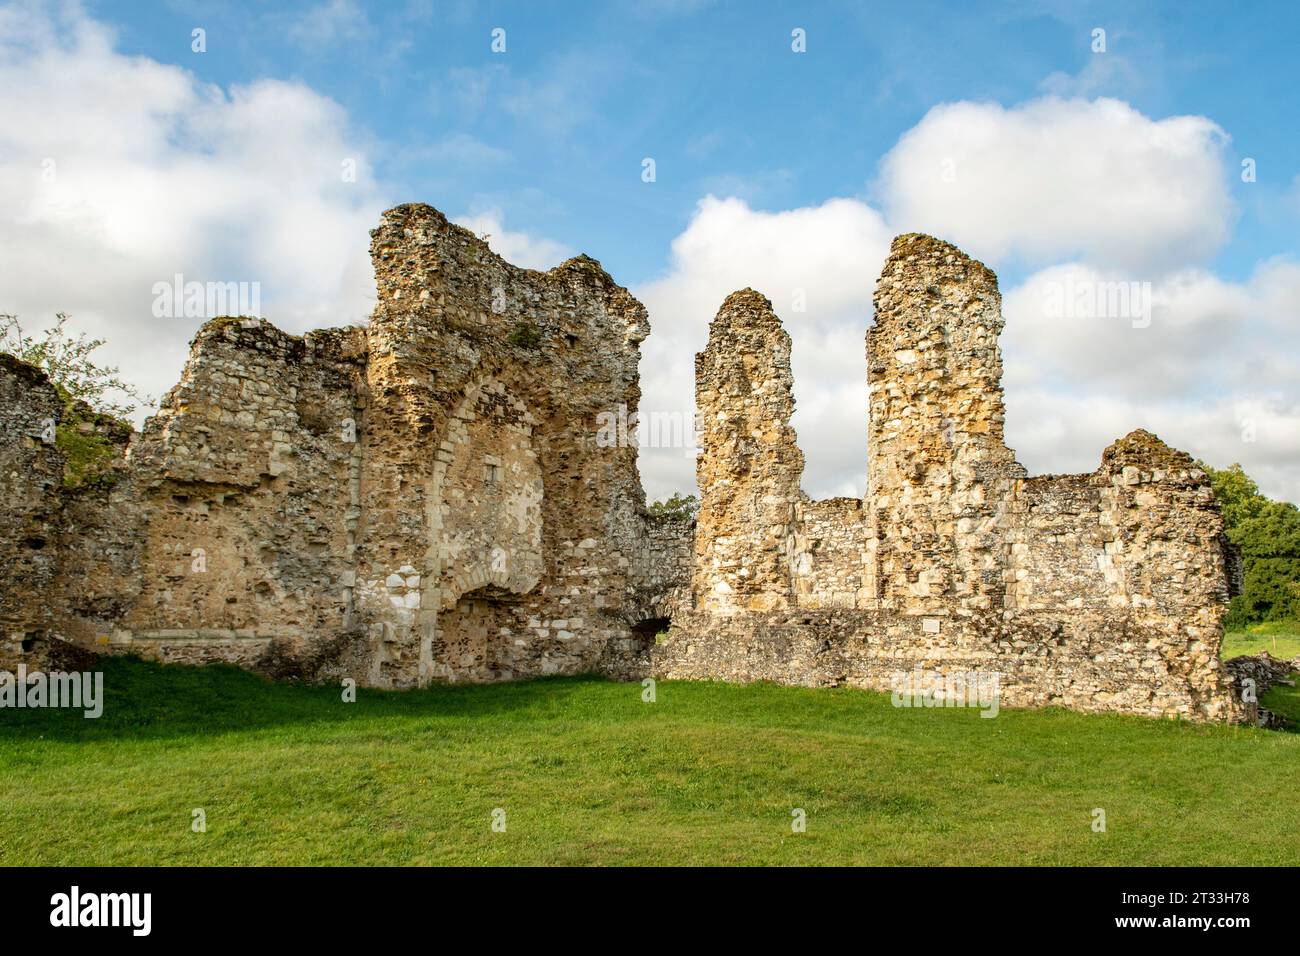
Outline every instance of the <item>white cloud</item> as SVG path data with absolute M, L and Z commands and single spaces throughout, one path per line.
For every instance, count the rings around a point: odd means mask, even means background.
M 707 341 L 707 325 L 726 294 L 748 285 L 768 295 L 792 336 L 799 441 L 806 455 L 805 488 L 815 496 L 862 493 L 865 467 L 866 395 L 863 337 L 871 319 L 871 294 L 893 234 L 920 229 L 948 239 L 1000 269 L 1017 259 L 1046 265 L 1004 296 L 1008 441 L 1033 473 L 1094 470 L 1106 445 L 1137 427 L 1148 427 L 1175 445 L 1220 465 L 1239 460 L 1275 495 L 1300 499 L 1300 403 L 1294 385 L 1300 374 L 1300 265 L 1283 261 L 1264 263 L 1246 282 L 1227 282 L 1206 269 L 1203 261 L 1228 239 L 1235 215 L 1221 156 L 1225 136 L 1215 124 L 1198 116 L 1153 120 L 1115 100 L 1067 101 L 1049 98 L 1013 108 L 967 102 L 938 107 L 903 137 L 882 163 L 878 186 L 887 217 L 857 199 L 836 199 L 816 207 L 764 213 L 735 198 L 702 200 L 686 230 L 674 241 L 671 265 L 664 276 L 635 290 L 650 310 L 653 333 L 644 345 L 643 406 L 656 411 L 693 406 L 693 356 Z M 1147 283 L 1150 310 L 1117 315 L 1047 312 L 1048 292 L 1090 287 L 1104 301 L 1116 282 Z M 668 451 L 642 450 L 641 467 L 648 493 L 656 496 L 693 485 L 693 464 Z M 944 158 L 955 159 L 956 182 L 940 183 Z M 807 292 L 808 312 L 793 312 L 794 289 Z
M 306 47 L 316 47 L 354 39 L 358 34 L 370 31 L 370 24 L 364 9 L 358 6 L 355 0 L 325 0 L 315 6 L 304 11 L 285 16 L 290 25 L 288 31 L 290 38 Z
M 1008 441 L 1033 472 L 1092 470 L 1104 446 L 1139 425 L 1216 464 L 1240 460 L 1270 494 L 1300 499 L 1300 360 L 1300 265 L 1266 262 L 1244 282 L 1229 282 L 1206 270 L 1206 259 L 1228 239 L 1235 214 L 1223 162 L 1224 132 L 1201 116 L 1152 120 L 1120 102 L 1047 99 L 1012 107 L 958 102 L 931 110 L 883 159 L 877 186 L 886 215 L 854 198 L 769 213 L 736 198 L 705 197 L 676 241 L 664 275 L 633 290 L 649 308 L 653 331 L 643 347 L 643 410 L 688 413 L 694 408 L 694 355 L 706 343 L 708 324 L 728 293 L 749 285 L 768 296 L 792 336 L 799 439 L 808 459 L 804 486 L 814 496 L 863 493 L 865 481 L 866 383 L 864 347 L 872 290 L 894 233 L 919 229 L 950 239 L 997 269 L 1019 259 L 1043 267 L 1005 295 Z M 17 311 L 29 329 L 69 310 L 77 329 L 109 339 L 108 357 L 148 391 L 160 393 L 175 383 L 197 320 L 152 318 L 152 284 L 181 270 L 188 278 L 261 282 L 263 314 L 291 331 L 365 320 L 374 297 L 366 235 L 387 203 L 371 179 L 365 149 L 340 106 L 300 84 L 266 81 L 220 90 L 180 68 L 117 53 L 110 32 L 75 11 L 51 19 L 24 8 L 0 7 L 0 88 L 21 93 L 0 98 L 0 245 L 6 254 L 0 311 Z M 1046 316 L 1042 304 L 1052 282 L 1150 281 L 1151 325 L 1136 329 L 1130 319 Z M 548 269 L 573 253 L 561 243 L 505 228 L 500 209 L 459 218 L 508 260 L 527 267 Z M 693 487 L 694 460 L 679 448 L 642 451 L 642 477 L 652 497 Z M 428 148 L 474 161 L 506 159 L 470 136 L 452 135 Z M 506 111 L 547 107 L 573 78 L 544 87 L 516 87 Z M 470 101 L 509 77 L 490 71 L 461 77 Z M 339 168 L 347 158 L 357 161 L 357 183 L 344 183 Z M 955 182 L 941 180 L 945 159 L 954 160 Z
M 546 239 L 534 237 L 527 233 L 507 230 L 503 223 L 503 216 L 500 210 L 493 209 L 453 219 L 455 223 L 469 229 L 481 238 L 485 237 L 489 247 L 500 256 L 514 265 L 534 270 L 547 270 L 572 257 L 576 253 L 561 243 Z
M 1229 282 L 1201 269 L 1184 270 L 1149 285 L 1150 309 L 1146 317 L 1074 310 L 1062 315 L 1059 305 L 1062 291 L 1076 293 L 1076 302 L 1120 300 L 1115 288 L 1130 284 L 1130 276 L 1069 263 L 1042 270 L 1003 295 L 1007 325 L 1003 337 L 1008 387 L 1032 387 L 1074 379 L 1141 402 L 1160 396 L 1189 397 L 1246 388 L 1284 388 L 1297 380 L 1300 364 L 1300 264 L 1282 260 L 1265 263 L 1244 283 Z
M 673 241 L 671 265 L 663 277 L 632 290 L 648 307 L 653 332 L 643 345 L 642 409 L 661 412 L 694 410 L 694 355 L 707 343 L 708 325 L 729 293 L 748 286 L 768 296 L 792 338 L 796 403 L 794 424 L 808 460 L 804 485 L 813 496 L 860 495 L 865 490 L 866 404 L 864 335 L 871 313 L 871 292 L 893 235 L 877 212 L 855 199 L 835 199 L 821 205 L 778 212 L 757 211 L 738 198 L 701 200 L 687 229 Z M 641 449 L 640 464 L 648 495 L 655 497 L 694 487 L 694 462 L 678 449 Z
M 1091 54 L 1085 66 L 1074 75 L 1059 71 L 1049 74 L 1038 86 L 1043 93 L 1060 97 L 1093 97 L 1105 94 L 1116 95 L 1122 91 L 1130 93 L 1144 85 L 1142 76 L 1129 59 L 1119 54 L 1109 52 L 1101 54 Z
M 264 81 L 225 90 L 200 82 L 185 69 L 115 52 L 113 34 L 72 7 L 48 16 L 27 8 L 0 9 L 0 87 L 10 91 L 0 102 L 0 246 L 6 250 L 6 277 L 0 292 L 0 310 L 18 313 L 28 328 L 44 327 L 58 309 L 72 313 L 74 328 L 109 340 L 103 357 L 121 366 L 126 377 L 158 395 L 175 383 L 198 320 L 153 318 L 151 286 L 180 272 L 189 280 L 260 282 L 263 315 L 292 332 L 365 320 L 374 297 L 367 234 L 383 207 L 369 176 L 364 147 L 349 130 L 346 115 L 337 104 L 300 84 Z M 344 182 L 343 162 L 356 162 L 356 182 Z
M 1129 277 L 1068 263 L 1043 270 L 1004 294 L 1004 350 L 1008 442 L 1031 471 L 1091 471 L 1105 445 L 1138 426 L 1152 430 L 1169 443 L 1220 466 L 1239 460 L 1270 494 L 1300 500 L 1300 477 L 1294 465 L 1300 455 L 1300 401 L 1295 384 L 1300 378 L 1300 264 L 1281 260 L 1263 263 L 1244 283 L 1229 282 L 1200 269 L 1183 270 L 1151 285 L 1150 325 L 1124 316 L 1061 314 L 1053 309 L 1060 289 L 1110 286 Z
M 1038 265 L 1078 256 L 1094 264 L 1140 270 L 1163 270 L 1205 260 L 1227 241 L 1235 216 L 1223 154 L 1227 136 L 1213 121 L 1195 115 L 1153 120 L 1117 99 L 1066 100 L 1050 97 L 1007 108 L 994 103 L 961 102 L 936 106 L 883 157 L 877 186 L 890 222 L 903 231 L 923 231 L 946 237 L 979 259 L 1004 261 L 1013 256 Z
M 1014 389 L 1007 392 L 1007 441 L 1032 474 L 1092 472 L 1098 466 L 1103 448 L 1139 426 L 1152 431 L 1168 444 L 1219 467 L 1239 461 L 1267 495 L 1300 502 L 1300 477 L 1295 466 L 1300 457 L 1300 405 L 1294 391 L 1215 396 L 1195 401 L 1181 401 L 1174 397 L 1152 402 L 1138 402 L 1100 390 L 1091 390 L 1085 385 L 1078 393 L 1063 389 Z
M 1005 293 L 1003 311 L 1008 324 L 1002 343 L 1008 354 L 1008 385 L 1031 385 L 1073 379 L 1098 383 L 1137 398 L 1190 390 L 1202 380 L 1207 358 L 1238 337 L 1238 325 L 1246 319 L 1248 291 L 1198 269 L 1177 273 L 1157 283 L 1133 279 L 1127 274 L 1103 271 L 1079 264 L 1065 264 L 1041 270 Z

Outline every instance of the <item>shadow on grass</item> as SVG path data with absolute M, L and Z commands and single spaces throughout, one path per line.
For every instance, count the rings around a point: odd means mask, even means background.
M 1292 733 L 1300 733 L 1300 687 L 1290 687 L 1283 685 L 1279 685 L 1272 688 L 1260 698 L 1260 704 L 1267 709 L 1282 717 L 1286 722 L 1281 730 Z
M 0 742 L 24 739 L 83 742 L 121 738 L 153 739 L 244 731 L 297 724 L 339 723 L 379 718 L 478 717 L 515 712 L 524 720 L 530 710 L 543 712 L 573 696 L 583 685 L 606 682 L 597 676 L 558 677 L 489 685 L 436 685 L 420 690 L 393 691 L 357 687 L 355 703 L 344 702 L 342 685 L 281 685 L 231 665 L 167 665 L 126 657 L 101 657 L 96 666 L 103 674 L 104 702 L 101 717 L 88 720 L 81 709 L 50 708 L 34 709 L 0 708 Z
M 745 685 L 710 682 L 661 682 L 659 704 L 650 709 L 640 702 L 640 684 L 617 684 L 597 675 L 546 678 L 491 684 L 434 685 L 421 690 L 389 691 L 358 687 L 355 703 L 343 702 L 341 686 L 279 684 L 230 665 L 167 665 L 126 657 L 102 657 L 97 664 L 104 676 L 103 716 L 87 720 L 80 709 L 0 709 L 0 743 L 21 741 L 70 742 L 177 739 L 284 727 L 409 720 L 435 722 L 419 732 L 439 733 L 436 721 L 485 718 L 515 722 L 593 720 L 671 722 L 680 715 L 694 725 L 731 725 L 777 729 L 790 734 L 834 732 L 885 739 L 914 740 L 918 732 L 937 741 L 981 741 L 1013 726 L 1018 736 L 1052 747 L 1055 736 L 1074 726 L 1092 736 L 1195 735 L 1229 733 L 1228 728 L 1118 715 L 1085 715 L 1063 709 L 1005 710 L 1000 720 L 983 720 L 971 709 L 900 710 L 891 706 L 887 695 L 851 689 L 790 688 L 761 682 Z M 1289 719 L 1291 731 L 1300 727 L 1300 688 L 1273 688 L 1261 703 Z

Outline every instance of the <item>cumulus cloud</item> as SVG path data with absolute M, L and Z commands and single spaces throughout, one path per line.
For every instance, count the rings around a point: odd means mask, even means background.
M 1270 494 L 1300 500 L 1300 405 L 1295 388 L 1300 368 L 1300 264 L 1281 260 L 1264 263 L 1244 282 L 1230 282 L 1194 266 L 1153 281 L 1080 263 L 1051 265 L 1004 291 L 1004 379 L 1008 412 L 1007 441 L 1032 473 L 1085 472 L 1096 469 L 1105 446 L 1137 427 L 1150 428 L 1171 444 L 1218 465 L 1240 460 Z M 807 460 L 803 487 L 815 497 L 863 494 L 865 482 L 866 398 L 864 334 L 872 319 L 871 293 L 896 229 L 860 200 L 836 199 L 819 206 L 776 212 L 756 211 L 740 199 L 707 197 L 673 245 L 672 264 L 661 278 L 633 290 L 651 311 L 652 334 L 643 346 L 643 412 L 693 411 L 694 354 L 706 344 L 708 324 L 727 293 L 750 285 L 768 296 L 793 339 L 797 434 Z M 677 448 L 642 448 L 640 459 L 643 480 L 652 498 L 693 487 L 694 459 Z
M 290 331 L 362 321 L 369 314 L 374 294 L 366 237 L 383 206 L 369 173 L 365 150 L 339 105 L 300 84 L 266 81 L 223 89 L 202 83 L 186 70 L 118 52 L 111 32 L 73 7 L 51 14 L 27 6 L 0 9 L 0 86 L 14 94 L 0 98 L 0 244 L 6 251 L 6 273 L 0 292 L 0 310 L 18 313 L 28 328 L 45 326 L 56 310 L 69 311 L 76 329 L 108 339 L 104 356 L 147 391 L 159 394 L 175 383 L 199 318 L 154 318 L 152 286 L 180 272 L 188 282 L 260 282 L 262 314 Z
M 1293 390 L 1253 394 L 1210 396 L 1202 400 L 1181 401 L 1176 398 L 1153 402 L 1138 402 L 1086 386 L 1078 392 L 1061 389 L 1020 389 L 1007 392 L 1007 441 L 1032 474 L 1089 472 L 1097 468 L 1102 450 L 1117 438 L 1140 426 L 1152 431 L 1173 447 L 1181 449 L 1217 467 L 1239 461 L 1268 495 L 1292 501 L 1300 500 L 1300 486 L 1295 465 L 1300 456 L 1300 407 Z
M 528 269 L 547 270 L 577 254 L 564 244 L 518 231 L 510 231 L 505 228 L 501 211 L 496 208 L 457 218 L 453 221 L 484 238 L 491 249 L 510 263 Z
M 1035 265 L 1079 257 L 1095 264 L 1145 270 L 1163 270 L 1206 260 L 1228 240 L 1235 214 L 1223 153 L 1228 137 L 1217 124 L 1201 116 L 1178 116 L 1155 120 L 1116 99 L 1083 100 L 1047 97 L 1009 108 L 993 103 L 958 102 L 937 106 L 899 140 L 882 161 L 876 185 L 889 220 L 901 229 L 939 233 L 981 259 L 1004 261 L 1013 256 Z
M 694 409 L 694 355 L 707 343 L 708 325 L 728 293 L 749 286 L 768 296 L 792 338 L 796 405 L 794 424 L 809 460 L 804 486 L 813 495 L 861 495 L 865 489 L 866 409 L 864 341 L 875 280 L 893 236 L 878 212 L 854 199 L 835 199 L 818 206 L 775 212 L 756 210 L 740 199 L 708 197 L 699 203 L 690 224 L 672 243 L 671 264 L 663 276 L 633 290 L 651 312 L 652 334 L 643 345 L 643 410 L 665 413 Z M 680 449 L 641 449 L 642 478 L 652 498 L 694 487 L 694 461 Z
M 1232 343 L 1239 341 L 1250 318 L 1254 296 L 1248 287 L 1222 281 L 1202 269 L 1175 273 L 1158 282 L 1133 279 L 1131 274 L 1105 271 L 1081 264 L 1064 264 L 1039 271 L 1004 295 L 1004 313 L 1009 327 L 1003 339 L 1009 362 L 1008 385 L 1034 385 L 1071 377 L 1121 391 L 1134 399 L 1183 392 L 1222 380 Z
M 950 239 L 1003 273 L 1022 261 L 1044 266 L 1004 292 L 1007 440 L 1033 473 L 1093 470 L 1105 445 L 1140 426 L 1213 463 L 1242 462 L 1271 494 L 1300 499 L 1300 405 L 1295 390 L 1300 364 L 1300 265 L 1284 261 L 1265 262 L 1243 283 L 1224 280 L 1207 269 L 1204 261 L 1229 238 L 1235 217 L 1221 155 L 1226 135 L 1208 119 L 1187 116 L 1154 120 L 1115 100 L 1069 101 L 1049 97 L 1013 108 L 967 102 L 936 107 L 883 159 L 877 188 L 884 213 L 857 199 L 836 199 L 814 207 L 764 213 L 737 198 L 705 198 L 673 246 L 671 265 L 662 277 L 635 290 L 650 309 L 653 331 L 643 350 L 644 407 L 659 410 L 693 405 L 693 356 L 706 342 L 708 322 L 727 293 L 749 285 L 768 295 L 792 336 L 799 440 L 807 458 L 804 486 L 814 496 L 863 493 L 865 465 L 866 396 L 863 336 L 871 320 L 871 294 L 893 234 L 920 229 Z M 642 449 L 640 466 L 650 495 L 692 486 L 694 464 L 669 450 Z M 942 176 L 948 158 L 957 174 L 950 184 Z M 806 312 L 795 310 L 796 291 L 806 295 Z
M 1006 330 L 1002 338 L 1008 411 L 1007 436 L 1022 462 L 1035 471 L 1078 471 L 1094 469 L 1103 446 L 1135 427 L 1148 427 L 1170 443 L 1221 466 L 1239 460 L 1273 495 L 1300 499 L 1300 478 L 1294 466 L 1300 454 L 1300 406 L 1295 389 L 1300 367 L 1300 264 L 1280 260 L 1263 263 L 1245 282 L 1229 282 L 1201 269 L 1182 270 L 1149 285 L 1149 315 L 1112 314 L 1101 304 L 1118 300 L 1113 291 L 1134 281 L 1131 276 L 1075 264 L 1058 265 L 1036 273 L 1004 295 Z M 1060 301 L 1073 290 L 1077 301 L 1098 306 L 1061 312 Z
M 1240 460 L 1270 494 L 1300 499 L 1300 399 L 1300 264 L 1274 260 L 1237 283 L 1209 272 L 1207 259 L 1230 238 L 1235 214 L 1223 161 L 1224 132 L 1204 117 L 1149 118 L 1120 101 L 1048 98 L 1010 108 L 978 103 L 945 104 L 930 111 L 883 159 L 875 185 L 879 208 L 852 197 L 781 211 L 760 211 L 741 198 L 705 197 L 675 242 L 664 274 L 633 289 L 650 310 L 653 332 L 642 348 L 643 410 L 689 416 L 694 407 L 694 354 L 705 346 L 709 322 L 728 293 L 750 285 L 769 297 L 792 337 L 799 440 L 807 456 L 804 486 L 812 495 L 861 494 L 865 489 L 866 401 L 864 342 L 875 282 L 894 233 L 920 229 L 952 240 L 1002 273 L 1025 263 L 1038 270 L 1004 292 L 1008 441 L 1032 472 L 1091 471 L 1105 445 L 1139 425 L 1214 463 Z M 109 339 L 109 358 L 149 392 L 160 393 L 175 382 L 198 319 L 155 319 L 152 286 L 181 271 L 187 279 L 261 282 L 263 315 L 292 331 L 365 320 L 374 297 L 366 234 L 388 202 L 370 175 L 366 143 L 337 104 L 300 84 L 266 81 L 223 89 L 203 83 L 186 70 L 117 52 L 111 32 L 76 11 L 47 15 L 0 7 L 0 87 L 23 93 L 0 98 L 0 243 L 6 251 L 0 310 L 19 313 L 29 328 L 69 310 L 77 329 Z M 574 254 L 560 242 L 505 228 L 502 210 L 489 208 L 459 219 L 511 262 L 544 270 Z M 642 450 L 642 477 L 652 497 L 694 487 L 694 460 L 688 448 Z M 1148 313 L 1060 310 L 1066 290 L 1113 288 L 1119 282 L 1148 283 Z M 452 135 L 428 148 L 446 155 L 506 162 L 501 152 L 466 135 Z M 545 104 L 561 94 L 531 88 L 515 94 Z M 343 17 L 352 5 L 332 2 L 323 12 Z M 496 84 L 503 77 L 489 73 L 468 78 Z M 350 160 L 356 181 L 340 174 Z

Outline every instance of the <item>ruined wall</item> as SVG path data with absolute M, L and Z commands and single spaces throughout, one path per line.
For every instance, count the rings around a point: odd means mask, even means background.
M 696 363 L 700 440 L 698 521 L 649 515 L 636 471 L 636 440 L 601 442 L 602 419 L 637 414 L 639 345 L 649 331 L 644 308 L 585 255 L 543 273 L 514 267 L 428 205 L 390 209 L 371 236 L 379 300 L 368 326 L 289 335 L 260 319 L 214 319 L 198 331 L 182 378 L 138 436 L 103 430 L 121 452 L 107 481 L 73 490 L 60 481 L 64 458 L 48 438 L 63 406 L 42 373 L 0 355 L 0 475 L 8 504 L 0 513 L 0 651 L 11 660 L 53 637 L 90 649 L 188 662 L 231 661 L 282 678 L 339 679 L 391 687 L 575 673 L 841 684 L 890 690 L 901 673 L 998 673 L 1003 703 L 1221 720 L 1246 716 L 1218 656 L 1229 576 L 1220 515 L 1207 479 L 1188 457 L 1139 430 L 1110 446 L 1092 475 L 1028 477 L 1004 442 L 997 277 L 950 245 L 919 234 L 896 239 L 876 290 L 876 320 L 868 335 L 868 495 L 814 502 L 800 492 L 803 461 L 794 432 L 789 338 L 765 297 L 746 288 L 724 301 Z
M 1097 611 L 1127 609 L 1137 613 L 1200 615 L 1210 624 L 1227 598 L 1228 579 L 1217 505 L 1206 478 L 1188 455 L 1169 448 L 1150 433 L 1139 429 L 1105 449 L 1099 470 L 1085 476 L 1046 476 L 1017 483 L 1008 506 L 1006 537 L 1009 542 L 1007 606 L 1020 610 L 1080 609 Z
M 1207 478 L 1188 457 L 1141 430 L 1110 446 L 1093 475 L 1028 478 L 1003 441 L 999 294 L 993 273 L 948 244 L 924 235 L 896 238 L 876 289 L 876 321 L 866 337 L 870 400 L 867 498 L 810 501 L 797 492 L 802 462 L 787 424 L 792 403 L 788 341 L 766 302 L 748 289 L 726 300 L 696 365 L 706 439 L 698 465 L 702 516 L 696 539 L 695 609 L 675 615 L 667 642 L 652 649 L 651 669 L 664 677 L 775 681 L 813 685 L 849 684 L 888 691 L 912 673 L 999 675 L 1001 701 L 1008 706 L 1052 705 L 1204 720 L 1241 719 L 1245 712 L 1218 657 L 1227 587 L 1220 516 Z M 708 589 L 752 576 L 763 580 L 762 602 L 726 604 Z M 781 444 L 779 452 L 754 438 L 765 433 Z
M 1004 410 L 1001 386 L 1001 359 L 997 339 L 1003 325 L 996 279 L 992 272 L 947 243 L 914 233 L 896 238 L 875 291 L 875 323 L 867 334 L 869 390 L 868 501 L 874 534 L 878 596 L 886 606 L 919 613 L 944 614 L 956 610 L 1001 608 L 1004 588 L 999 518 L 1013 480 L 1026 474 L 1003 441 Z
M 350 473 L 355 444 L 347 425 L 357 414 L 355 388 L 365 349 L 360 330 L 327 331 L 296 338 L 259 319 L 221 319 L 201 328 L 179 384 L 169 393 L 132 446 L 127 478 L 113 488 L 102 517 L 85 516 L 89 531 L 68 544 L 62 591 L 74 601 L 63 628 L 72 640 L 107 639 L 112 648 L 171 661 L 198 662 L 216 659 L 251 665 L 268 656 L 302 656 L 339 637 L 348 628 L 348 520 Z M 95 599 L 103 603 L 107 613 L 95 613 Z M 114 550 L 129 560 L 109 561 Z
M 0 560 L 0 666 L 8 670 L 35 637 L 49 628 L 53 612 L 48 596 L 58 569 L 56 541 L 64 460 L 54 444 L 55 429 L 62 416 L 62 401 L 41 372 L 0 352 L 0 467 Z
M 873 550 L 868 548 L 870 541 L 867 515 L 861 499 L 839 497 L 818 502 L 802 496 L 795 506 L 793 580 L 795 602 L 802 608 L 849 608 L 874 606 L 877 591 Z
M 91 648 L 185 662 L 230 661 L 278 676 L 320 679 L 348 676 L 375 686 L 412 686 L 432 680 L 494 680 L 596 669 L 606 659 L 643 657 L 648 638 L 632 631 L 645 615 L 662 615 L 683 592 L 690 529 L 661 527 L 647 514 L 636 471 L 635 442 L 600 448 L 596 441 L 600 413 L 637 408 L 639 343 L 649 331 L 643 307 L 588 257 L 577 257 L 546 273 L 515 268 L 491 252 L 485 242 L 426 205 L 392 209 L 371 236 L 379 301 L 370 325 L 290 336 L 260 318 L 222 318 L 207 323 L 196 335 L 182 378 L 133 442 L 113 486 L 74 494 L 58 487 L 61 458 L 34 435 L 59 406 L 50 388 L 8 408 L 15 419 L 0 449 L 15 464 L 9 541 L 26 550 L 9 565 L 24 586 L 7 589 L 5 637 L 37 630 Z M 0 387 L 19 394 L 36 371 L 14 362 L 0 373 Z M 17 600 L 31 586 L 49 585 L 57 601 Z
M 790 604 L 793 545 L 792 526 L 804 461 L 789 423 L 793 410 L 790 339 L 766 298 L 747 288 L 728 297 L 711 325 L 707 348 L 696 356 L 696 407 L 700 424 L 699 485 L 701 492 L 695 544 L 694 590 L 700 608 L 720 614 L 785 607 Z
M 659 622 L 691 609 L 694 602 L 692 583 L 695 561 L 696 520 L 687 517 L 651 514 L 634 530 L 628 549 L 632 559 L 629 575 L 631 589 L 627 605 L 627 617 L 635 623 L 649 621 Z
M 644 309 L 593 260 L 581 255 L 545 273 L 516 268 L 492 253 L 484 242 L 427 206 L 403 206 L 388 212 L 372 238 L 379 301 L 367 331 L 370 347 L 366 384 L 373 398 L 364 428 L 358 606 L 376 645 L 374 680 L 402 685 L 434 678 L 492 680 L 594 669 L 610 640 L 627 635 L 630 555 L 644 521 L 644 498 L 637 478 L 634 446 L 602 448 L 595 441 L 599 414 L 639 403 L 639 343 L 649 331 Z

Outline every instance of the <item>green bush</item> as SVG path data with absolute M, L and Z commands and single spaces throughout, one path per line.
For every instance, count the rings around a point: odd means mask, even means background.
M 522 321 L 517 324 L 506 340 L 512 345 L 523 348 L 535 348 L 540 344 L 542 336 L 537 327 L 530 322 Z
M 661 517 L 685 520 L 694 520 L 698 512 L 699 502 L 695 495 L 684 495 L 676 493 L 667 499 L 650 503 L 648 509 L 651 514 L 657 517 Z
M 60 423 L 56 429 L 56 446 L 65 457 L 63 484 L 65 488 L 74 489 L 86 487 L 111 487 L 121 474 L 113 469 L 113 464 L 119 454 L 117 446 L 106 437 L 93 431 L 83 432 L 79 430 L 75 421 Z
M 1219 470 L 1202 465 L 1210 478 L 1221 508 L 1229 541 L 1241 550 L 1243 569 L 1243 592 L 1232 599 L 1225 625 L 1229 630 L 1241 630 L 1249 623 L 1300 619 L 1300 509 L 1288 502 L 1274 501 L 1261 494 L 1257 485 L 1238 464 Z

